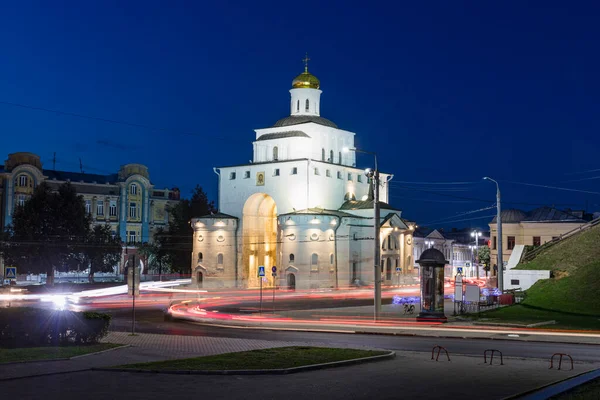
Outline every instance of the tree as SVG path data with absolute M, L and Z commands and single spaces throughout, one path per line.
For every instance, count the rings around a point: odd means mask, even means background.
M 22 206 L 16 206 L 12 218 L 12 224 L 5 230 L 0 251 L 7 265 L 13 265 L 28 273 L 47 273 L 47 284 L 53 285 L 54 281 L 54 271 L 67 268 L 73 255 L 85 240 L 90 229 L 91 217 L 85 210 L 85 204 L 82 196 L 78 196 L 73 186 L 69 183 L 62 184 L 55 193 L 46 183 L 41 183 L 35 190 L 30 199 Z
M 213 201 L 209 201 L 207 195 L 198 184 L 193 191 L 191 199 L 184 199 L 170 209 L 170 215 L 168 231 L 160 236 L 164 237 L 163 246 L 167 254 L 172 270 L 181 273 L 191 273 L 191 255 L 193 248 L 193 231 L 190 224 L 192 218 L 210 214 L 217 211 Z
M 107 224 L 105 225 L 96 225 L 90 231 L 85 242 L 81 247 L 81 253 L 85 263 L 84 265 L 89 268 L 88 277 L 90 283 L 94 283 L 94 274 L 97 272 L 111 272 L 114 268 L 119 263 L 122 252 L 122 246 L 120 237 L 112 235 L 111 226 Z
M 170 272 L 170 252 L 167 250 L 168 246 L 168 237 L 163 228 L 159 228 L 155 234 L 151 243 L 144 243 L 138 247 L 138 253 L 147 259 L 149 268 L 157 271 L 159 275 L 159 281 L 164 272 Z
M 486 273 L 486 278 L 488 275 L 489 270 L 490 272 L 490 250 L 488 246 L 483 246 L 478 248 L 478 258 L 480 263 L 484 265 L 484 270 Z

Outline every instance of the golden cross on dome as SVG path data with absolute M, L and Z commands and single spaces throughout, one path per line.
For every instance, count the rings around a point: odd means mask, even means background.
M 308 57 L 308 53 L 306 53 L 305 58 L 302 60 L 305 64 L 305 72 L 308 72 L 308 61 L 310 61 L 310 58 Z

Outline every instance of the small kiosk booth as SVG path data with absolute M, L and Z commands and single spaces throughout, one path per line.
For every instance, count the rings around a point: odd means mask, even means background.
M 420 313 L 417 317 L 417 321 L 430 321 L 434 320 L 443 322 L 447 321 L 444 311 L 444 267 L 448 262 L 445 258 L 443 253 L 436 249 L 431 248 L 424 251 L 417 262 L 421 269 L 421 279 L 420 283 L 421 287 Z

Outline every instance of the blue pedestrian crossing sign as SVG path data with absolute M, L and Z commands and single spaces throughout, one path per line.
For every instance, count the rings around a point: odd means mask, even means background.
M 258 272 L 258 276 L 260 277 L 264 277 L 265 275 L 265 267 L 263 266 L 259 266 Z
M 5 270 L 4 279 L 17 279 L 17 268 L 15 267 L 5 267 Z
M 457 274 L 462 274 L 463 270 L 463 268 L 461 267 L 457 267 Z

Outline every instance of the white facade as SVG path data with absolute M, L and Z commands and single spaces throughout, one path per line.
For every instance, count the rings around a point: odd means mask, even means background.
M 336 287 L 353 283 L 369 283 L 373 280 L 374 257 L 373 188 L 363 169 L 356 168 L 354 151 L 344 152 L 344 148 L 353 149 L 355 134 L 338 128 L 334 123 L 320 116 L 320 82 L 306 70 L 294 80 L 290 103 L 290 116 L 277 121 L 272 127 L 256 130 L 252 161 L 247 164 L 214 168 L 219 177 L 219 213 L 192 220 L 194 234 L 193 281 L 204 287 L 257 287 L 260 283 L 258 272 L 261 266 L 266 267 L 262 285 L 276 285 L 294 288 Z M 398 274 L 412 274 L 412 231 L 400 217 L 402 213 L 388 206 L 390 174 L 380 173 L 381 229 L 383 281 L 391 284 L 399 280 Z M 274 265 L 279 273 L 273 278 L 271 271 Z

